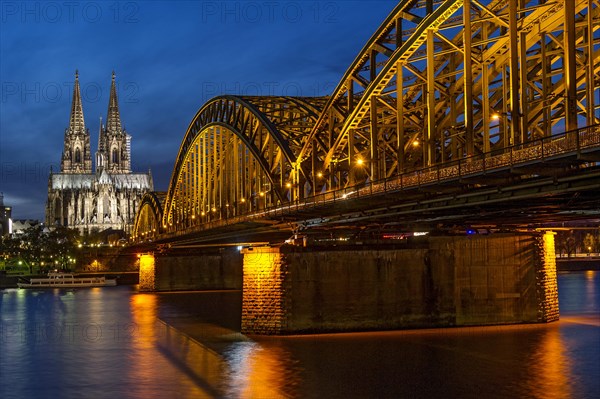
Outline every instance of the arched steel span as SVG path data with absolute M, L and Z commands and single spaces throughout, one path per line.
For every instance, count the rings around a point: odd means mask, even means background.
M 368 179 L 372 181 L 409 170 L 521 144 L 537 138 L 599 122 L 600 82 L 600 3 L 596 0 L 527 1 L 523 0 L 449 1 L 401 1 L 358 55 L 331 96 L 298 156 L 303 162 L 310 157 L 322 174 L 329 176 L 327 189 L 345 187 Z M 314 192 L 320 192 L 324 187 L 316 185 Z M 315 140 L 325 136 L 329 140 Z
M 406 0 L 399 3 L 359 53 L 329 98 L 247 97 L 223 96 L 210 100 L 195 116 L 186 133 L 176 161 L 165 205 L 163 229 L 185 228 L 200 221 L 226 217 L 352 185 L 395 176 L 412 170 L 457 160 L 482 153 L 501 154 L 512 147 L 568 130 L 600 123 L 600 0 L 464 0 L 426 1 Z
M 133 237 L 151 238 L 159 235 L 162 231 L 163 206 L 167 193 L 165 192 L 149 192 L 144 195 L 142 199 L 137 213 L 133 231 Z
M 296 167 L 296 155 L 317 118 L 326 99 L 317 98 L 219 96 L 209 101 L 198 112 L 190 124 L 180 147 L 171 179 L 164 209 L 163 228 L 170 230 L 173 225 L 185 227 L 205 221 L 237 215 L 292 200 L 298 188 L 293 179 L 292 170 L 298 170 L 304 175 L 302 166 Z

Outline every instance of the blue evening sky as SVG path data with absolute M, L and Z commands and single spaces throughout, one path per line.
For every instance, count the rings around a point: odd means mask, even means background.
M 79 70 L 86 126 L 91 132 L 92 154 L 96 151 L 100 116 L 106 119 L 111 72 L 116 71 L 122 123 L 132 137 L 132 162 L 134 171 L 152 170 L 156 191 L 166 191 L 180 143 L 190 121 L 205 101 L 219 94 L 316 96 L 330 93 L 360 50 L 395 5 L 394 1 L 264 1 L 122 1 L 87 1 L 43 2 L 1 1 L 0 54 L 1 107 L 0 112 L 0 192 L 4 192 L 4 203 L 13 207 L 13 219 L 35 218 L 43 221 L 49 170 L 59 171 L 65 129 L 68 123 L 75 69 Z

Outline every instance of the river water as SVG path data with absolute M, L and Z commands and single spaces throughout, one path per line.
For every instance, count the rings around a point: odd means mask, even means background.
M 139 293 L 136 286 L 66 290 L 0 290 L 0 398 L 202 398 L 206 397 L 247 398 L 600 398 L 600 272 L 587 271 L 559 274 L 560 321 L 551 324 L 277 337 L 248 337 L 240 334 L 240 291 L 159 294 Z

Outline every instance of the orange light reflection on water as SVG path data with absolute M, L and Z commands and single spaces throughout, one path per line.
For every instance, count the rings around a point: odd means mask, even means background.
M 562 336 L 558 325 L 549 325 L 541 337 L 536 349 L 531 355 L 530 362 L 526 368 L 530 373 L 527 379 L 530 380 L 528 385 L 529 391 L 526 396 L 552 399 L 567 398 L 573 397 L 571 392 L 572 372 L 570 363 L 567 355 L 568 349 Z
M 585 272 L 586 281 L 585 279 L 585 294 L 586 300 L 588 304 L 594 303 L 596 295 L 596 290 L 595 279 L 597 271 L 589 270 Z
M 155 340 L 156 302 L 156 296 L 153 294 L 141 294 L 132 295 L 130 302 L 132 315 L 135 325 L 135 342 L 142 347 L 147 347 L 153 344 Z
M 154 352 L 153 347 L 155 340 L 155 332 L 154 325 L 156 318 L 156 297 L 152 294 L 133 294 L 130 299 L 130 308 L 133 322 L 132 341 L 133 351 L 130 360 L 132 367 L 130 368 L 131 380 L 139 382 L 132 389 L 138 394 L 144 397 L 152 397 L 155 393 L 151 385 L 143 382 L 154 379 L 155 368 L 152 366 L 155 361 L 156 354 Z
M 255 342 L 244 342 L 238 344 L 229 356 L 230 364 L 229 376 L 225 394 L 228 397 L 255 398 L 274 398 L 289 397 L 294 391 L 286 392 L 300 382 L 300 376 L 289 367 L 290 355 L 283 346 L 272 345 L 265 347 Z
M 131 296 L 130 303 L 130 308 L 134 325 L 129 331 L 131 335 L 133 348 L 131 356 L 131 380 L 139 383 L 130 389 L 135 392 L 134 397 L 156 397 L 157 393 L 156 381 L 165 380 L 169 381 L 171 392 L 164 391 L 160 396 L 169 397 L 185 397 L 189 398 L 210 397 L 202 387 L 191 379 L 175 364 L 169 361 L 158 349 L 158 343 L 162 330 L 158 327 L 159 323 L 157 319 L 158 299 L 156 294 L 137 293 Z

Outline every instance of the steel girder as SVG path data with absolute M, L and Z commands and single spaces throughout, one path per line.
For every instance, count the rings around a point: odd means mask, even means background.
M 191 122 L 181 145 L 169 186 L 163 218 L 163 227 L 168 231 L 184 228 L 200 223 L 253 211 L 292 200 L 302 188 L 299 176 L 307 174 L 302 165 L 296 165 L 296 157 L 326 100 L 317 98 L 219 96 L 211 100 L 202 107 Z M 294 175 L 294 170 L 302 173 Z
M 397 6 L 359 54 L 330 98 L 299 155 L 301 160 L 311 157 L 319 170 L 330 177 L 328 190 L 388 177 L 408 171 L 495 150 L 499 151 L 537 138 L 599 122 L 600 78 L 600 4 L 597 0 L 543 1 L 508 0 L 498 1 L 404 1 Z M 321 192 L 324 188 L 316 185 L 313 193 Z
M 142 198 L 136 217 L 133 232 L 133 237 L 136 238 L 145 239 L 154 237 L 160 234 L 162 230 L 163 205 L 167 194 L 166 192 L 147 192 Z

